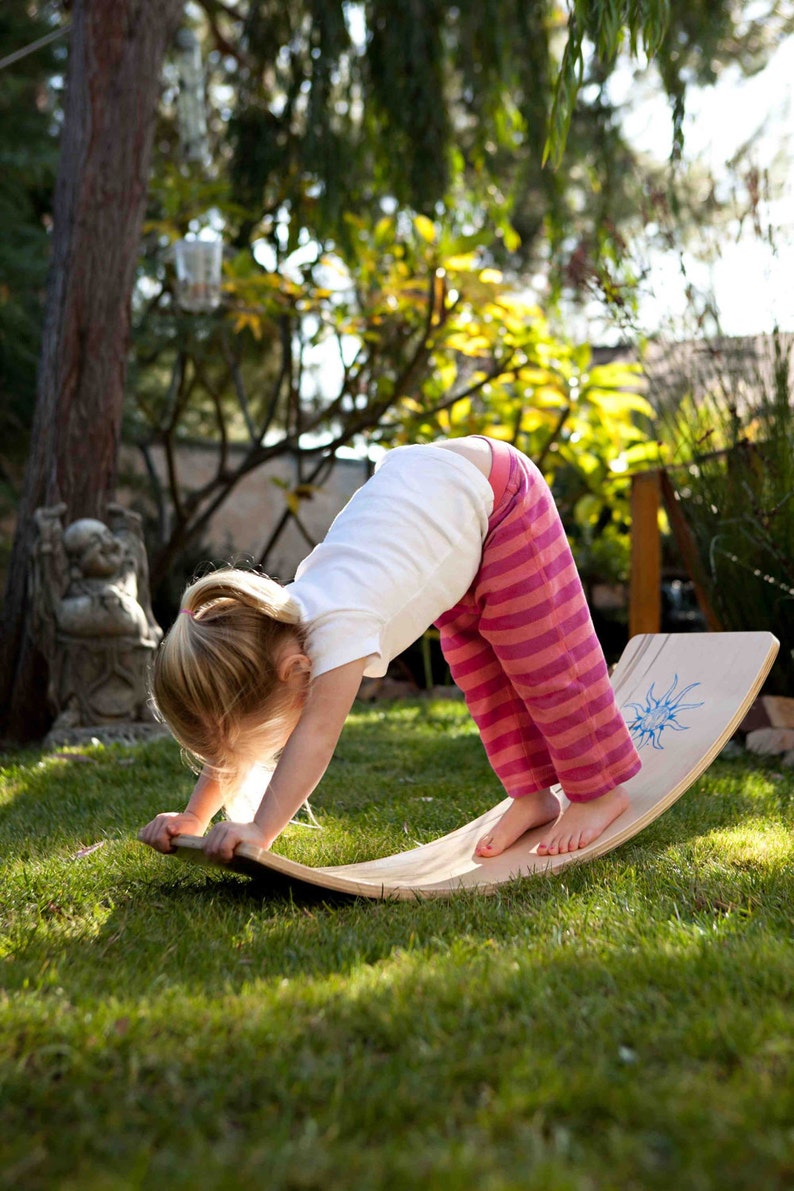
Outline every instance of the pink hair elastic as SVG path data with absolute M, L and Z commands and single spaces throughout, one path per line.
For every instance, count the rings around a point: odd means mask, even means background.
M 185 614 L 193 618 L 195 617 L 195 612 L 189 609 L 183 608 L 180 610 L 180 614 Z

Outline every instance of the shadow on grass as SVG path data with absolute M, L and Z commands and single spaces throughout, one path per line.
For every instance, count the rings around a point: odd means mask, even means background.
M 612 856 L 508 884 L 491 897 L 467 891 L 446 900 L 377 902 L 184 868 L 176 860 L 166 876 L 157 876 L 147 855 L 135 857 L 127 846 L 101 882 L 99 915 L 91 902 L 58 900 L 57 881 L 48 902 L 42 873 L 31 892 L 39 907 L 8 951 L 4 988 L 48 994 L 48 989 L 84 1006 L 116 999 L 141 999 L 170 992 L 214 998 L 238 995 L 253 983 L 269 985 L 283 981 L 330 981 L 400 961 L 403 956 L 422 952 L 431 964 L 438 955 L 477 954 L 505 946 L 541 953 L 553 942 L 558 957 L 570 947 L 585 957 L 589 946 L 602 949 L 616 978 L 625 957 L 655 938 L 661 965 L 667 952 L 701 939 L 705 946 L 752 938 L 770 930 L 783 939 L 789 929 L 794 887 L 790 848 L 737 865 L 726 850 L 719 860 L 693 862 L 679 844 L 648 848 L 634 841 Z
M 296 964 L 282 960 L 267 973 L 283 977 L 266 985 L 249 975 L 176 988 L 160 983 L 141 1007 L 100 1006 L 88 1028 L 70 1007 L 69 966 L 87 959 L 80 948 L 63 965 L 61 996 L 52 998 L 52 1020 L 31 1023 L 5 1090 L 8 1133 L 62 1138 L 42 1177 L 74 1171 L 80 1162 L 121 1172 L 145 1154 L 149 1182 L 224 1188 L 267 1173 L 270 1187 L 483 1186 L 490 1166 L 506 1173 L 500 1186 L 593 1187 L 592 1170 L 609 1169 L 611 1186 L 777 1186 L 774 1176 L 786 1170 L 793 1086 L 783 1078 L 790 1045 L 784 1011 L 792 981 L 792 949 L 747 936 L 712 942 L 694 934 L 640 936 L 628 926 L 621 947 L 593 940 L 586 916 L 555 915 L 542 935 L 530 920 L 524 933 L 516 918 L 509 947 L 494 946 L 498 915 L 466 902 L 467 932 L 456 936 L 432 913 L 413 922 L 413 942 L 397 907 L 388 907 L 391 925 L 371 957 L 392 962 L 370 967 L 345 983 L 321 978 L 345 969 L 339 961 L 311 962 L 309 943 L 345 944 L 344 931 L 327 938 L 311 931 L 312 917 L 294 940 Z M 472 1144 L 459 1157 L 467 1177 L 449 1182 L 421 1181 L 438 1162 L 441 1179 L 460 1136 Z M 543 1161 L 560 1162 L 581 1181 L 526 1181 L 526 1173 Z M 103 961 L 138 995 L 137 973 L 107 950 Z M 500 908 L 544 910 L 548 889 Z M 361 954 L 373 921 L 351 923 Z M 388 1147 L 388 1181 L 383 1174 L 381 1146 Z M 163 956 L 163 966 L 180 958 L 173 950 Z

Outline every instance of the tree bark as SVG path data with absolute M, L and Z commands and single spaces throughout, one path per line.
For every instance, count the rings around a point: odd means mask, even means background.
M 35 508 L 65 501 L 68 521 L 81 517 L 102 517 L 115 485 L 130 324 L 130 303 L 145 205 L 162 63 L 181 16 L 183 0 L 76 0 L 73 4 L 66 100 L 54 210 L 52 253 L 32 438 L 0 624 L 0 736 L 20 742 L 42 736 L 50 717 L 43 698 L 43 661 L 32 640 L 27 593 Z

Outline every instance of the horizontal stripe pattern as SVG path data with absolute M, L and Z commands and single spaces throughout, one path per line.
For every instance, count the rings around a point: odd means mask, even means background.
M 505 444 L 492 443 L 501 476 L 509 476 L 490 519 L 479 572 L 465 597 L 437 621 L 445 658 L 477 725 L 490 762 L 509 795 L 518 798 L 559 782 L 570 801 L 591 801 L 633 776 L 640 769 L 640 760 L 616 703 L 603 653 L 594 630 L 584 592 L 554 500 L 542 475 L 531 461 Z

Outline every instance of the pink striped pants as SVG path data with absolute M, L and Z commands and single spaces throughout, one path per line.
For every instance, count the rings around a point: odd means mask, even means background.
M 490 478 L 495 498 L 479 571 L 465 597 L 437 621 L 444 656 L 478 726 L 490 763 L 510 796 L 519 798 L 560 782 L 567 799 L 582 802 L 597 798 L 634 775 L 642 765 L 617 705 L 574 561 L 553 497 L 539 469 L 526 457 L 506 444 L 488 439 L 494 455 Z

